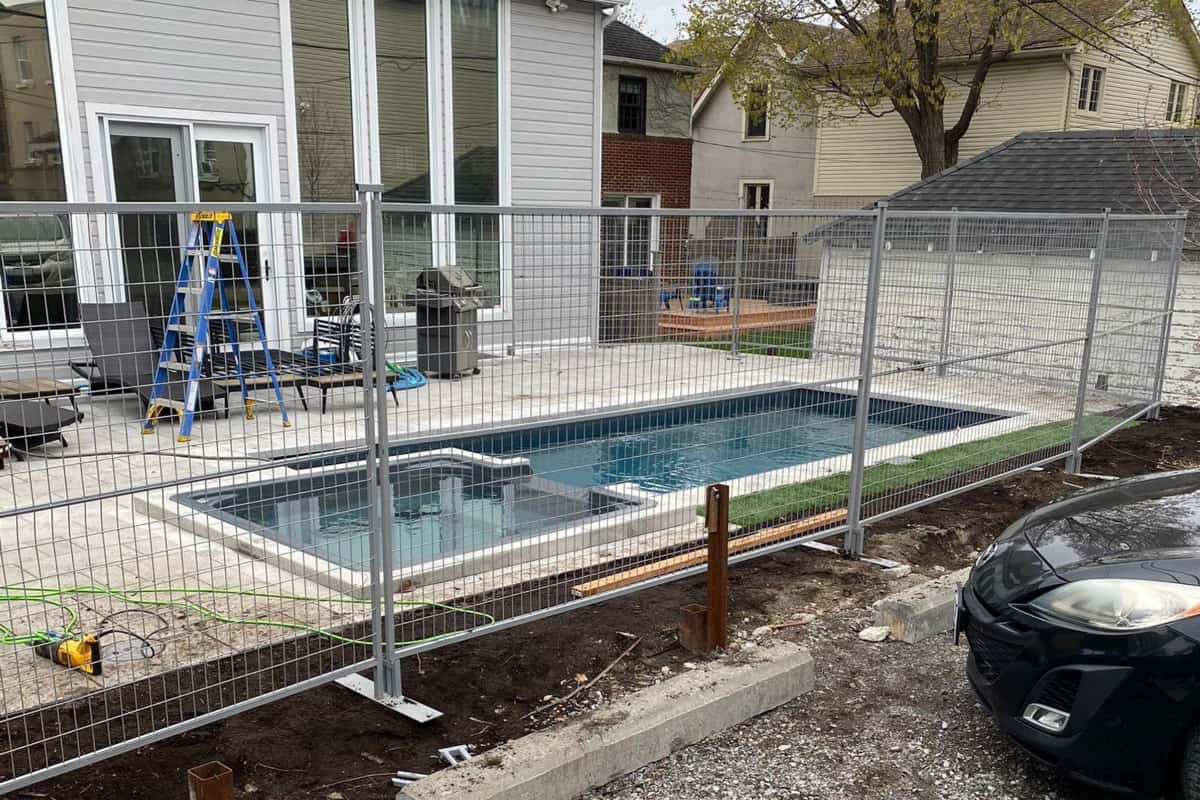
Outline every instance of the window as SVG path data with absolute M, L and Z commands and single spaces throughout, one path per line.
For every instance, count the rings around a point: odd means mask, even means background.
M 645 78 L 625 76 L 620 76 L 618 82 L 618 129 L 619 133 L 638 134 L 645 134 L 646 128 L 646 93 L 647 83 Z
M 30 59 L 27 45 L 24 39 L 18 36 L 12 39 L 13 51 L 17 69 L 17 75 L 20 82 L 26 86 L 31 85 L 34 79 L 33 63 Z
M 1105 69 L 1092 66 L 1084 66 L 1081 73 L 1080 89 L 1077 106 L 1079 110 L 1091 112 L 1098 112 Z
M 753 88 L 746 98 L 746 107 L 743 113 L 743 140 L 764 140 L 769 138 L 769 131 L 767 107 L 767 98 L 765 90 L 761 88 Z
M 453 137 L 454 141 L 453 175 L 448 177 L 447 196 L 453 196 L 455 204 L 499 205 L 499 29 L 497 0 L 451 0 L 450 6 Z M 463 269 L 484 287 L 485 306 L 500 306 L 500 225 L 498 215 L 458 215 L 453 218 L 454 259 L 457 266 Z
M 765 210 L 770 209 L 771 195 L 771 183 L 745 181 L 742 185 L 742 207 L 746 209 Z M 764 216 L 750 219 L 752 227 L 746 234 L 766 238 L 769 234 L 769 217 Z
M 0 71 L 0 89 L 10 98 L 4 105 L 4 130 L 0 137 L 0 201 L 65 201 L 67 197 L 63 173 L 56 100 L 52 81 L 32 83 L 34 63 L 50 65 L 49 38 L 43 2 L 22 2 L 19 11 L 0 15 L 0 42 L 11 43 L 16 65 Z M 29 331 L 68 328 L 78 326 L 77 291 L 69 217 L 49 215 L 0 215 L 0 331 Z M 20 101 L 9 93 L 20 87 Z
M 294 88 L 296 99 L 296 135 L 299 155 L 295 170 L 302 201 L 348 201 L 354 199 L 355 171 L 347 4 L 322 0 L 291 0 L 291 12 Z M 358 293 L 354 226 L 349 218 L 338 219 L 328 215 L 302 214 L 303 274 L 307 313 L 312 316 L 336 314 L 343 297 Z
M 1167 104 L 1166 115 L 1166 119 L 1171 122 L 1183 122 L 1185 116 L 1184 111 L 1187 92 L 1187 84 L 1172 81 L 1170 85 Z
M 648 216 L 606 216 L 601 218 L 601 266 L 607 268 L 628 268 L 639 273 L 650 272 L 653 268 L 653 255 L 656 248 L 655 218 Z M 649 209 L 657 206 L 657 198 L 648 196 L 607 195 L 602 200 L 602 206 L 609 208 L 632 208 Z

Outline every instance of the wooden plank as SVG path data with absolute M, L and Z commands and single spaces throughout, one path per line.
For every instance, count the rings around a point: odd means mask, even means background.
M 702 548 L 647 564 L 572 587 L 572 594 L 576 597 L 587 597 L 635 584 L 656 577 L 705 563 L 707 558 L 707 548 Z M 778 542 L 845 521 L 848 517 L 848 509 L 838 509 L 732 539 L 729 543 L 729 551 L 731 555 Z

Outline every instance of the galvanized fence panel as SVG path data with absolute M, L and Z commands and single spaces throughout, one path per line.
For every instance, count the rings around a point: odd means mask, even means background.
M 246 324 L 214 324 L 201 396 L 213 409 L 198 417 L 188 442 L 167 419 L 145 435 L 143 396 L 157 361 L 187 362 L 187 343 L 161 354 L 190 205 L 1 204 L 5 301 L 0 327 L 0 414 L 56 414 L 69 447 L 51 431 L 29 439 L 10 421 L 2 434 L 22 457 L 0 472 L 0 560 L 6 592 L 0 610 L 1 792 L 374 665 L 376 697 L 402 697 L 401 657 L 703 571 L 705 485 L 731 486 L 732 562 L 840 534 L 851 553 L 870 549 L 869 523 L 1035 464 L 1062 459 L 1158 404 L 1179 252 L 1180 217 L 873 211 L 692 211 L 414 206 L 385 203 L 377 187 L 362 187 L 355 204 L 227 204 L 246 247 L 252 286 L 227 283 L 230 302 L 243 314 L 252 296 L 268 334 L 265 348 Z M 37 654 L 101 632 L 102 671 L 55 665 Z M 268 353 L 281 383 L 288 422 L 269 382 Z M 236 366 L 239 362 L 255 403 L 246 415 Z

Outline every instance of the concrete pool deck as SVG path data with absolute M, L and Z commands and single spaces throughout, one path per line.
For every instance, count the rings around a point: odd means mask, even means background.
M 295 470 L 251 459 L 285 450 L 328 453 L 363 440 L 366 428 L 360 390 L 348 389 L 331 394 L 328 414 L 301 410 L 294 396 L 286 396 L 293 426 L 284 429 L 278 410 L 260 402 L 255 420 L 243 419 L 235 403 L 229 419 L 198 417 L 190 444 L 177 444 L 171 423 L 144 437 L 141 432 L 136 398 L 120 396 L 82 397 L 83 422 L 65 431 L 71 447 L 49 446 L 0 472 L 0 509 L 30 509 L 0 518 L 0 577 L 7 586 L 99 586 L 117 589 L 184 587 L 198 591 L 234 589 L 315 598 L 305 601 L 205 595 L 202 602 L 230 616 L 332 627 L 367 618 L 365 606 L 348 604 L 314 562 L 293 572 L 263 560 L 234 529 L 216 538 L 192 533 L 147 514 L 148 503 L 162 505 L 177 493 L 297 475 Z M 755 355 L 733 360 L 725 352 L 678 344 L 645 344 L 596 348 L 561 348 L 484 361 L 482 375 L 458 381 L 432 381 L 423 389 L 400 393 L 398 407 L 388 400 L 387 413 L 391 440 L 480 430 L 558 416 L 645 407 L 676 400 L 790 384 L 854 391 L 857 360 L 829 357 L 807 360 Z M 158 636 L 166 647 L 153 658 L 107 664 L 102 680 L 54 667 L 23 646 L 0 648 L 0 707 L 10 712 L 295 636 L 293 631 L 259 625 L 230 624 L 170 609 L 168 630 Z M 932 370 L 885 375 L 874 380 L 873 396 L 901 398 L 927 404 L 1000 411 L 1013 416 L 969 428 L 928 435 L 869 451 L 871 462 L 896 458 L 1072 417 L 1075 388 L 962 371 L 938 378 Z M 696 523 L 682 524 L 698 503 L 699 488 L 656 496 L 661 511 L 675 515 L 664 530 L 631 529 L 625 537 L 591 543 L 550 538 L 520 558 L 437 583 L 410 586 L 400 597 L 405 603 L 436 602 L 510 587 L 616 558 L 632 557 L 697 538 Z M 849 455 L 733 480 L 734 494 L 807 480 L 847 469 Z M 62 612 L 31 601 L 0 603 L 0 623 L 18 632 L 62 629 Z M 102 617 L 123 607 L 119 600 L 104 596 L 83 599 L 81 629 L 95 629 Z M 1126 406 L 1130 400 L 1111 393 L 1091 392 L 1087 411 L 1097 414 Z M 215 472 L 239 468 L 246 473 L 213 478 Z M 512 609 L 522 610 L 521 597 L 512 598 Z

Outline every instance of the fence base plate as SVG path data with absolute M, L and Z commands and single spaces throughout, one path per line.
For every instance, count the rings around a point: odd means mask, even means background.
M 842 553 L 841 548 L 824 542 L 814 541 L 801 543 L 801 546 L 829 553 Z M 858 560 L 878 566 L 884 569 L 895 567 L 901 563 L 890 559 L 863 556 L 859 556 Z
M 438 710 L 403 696 L 393 697 L 376 698 L 374 691 L 374 682 L 365 676 L 358 674 L 336 679 L 336 683 L 385 707 L 413 721 L 424 724 L 430 722 L 443 716 L 442 712 Z

